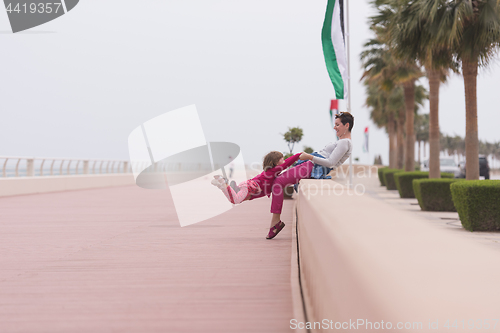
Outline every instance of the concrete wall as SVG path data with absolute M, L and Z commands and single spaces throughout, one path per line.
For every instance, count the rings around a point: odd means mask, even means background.
M 85 189 L 117 186 L 134 185 L 135 183 L 133 174 L 101 174 L 97 175 L 82 175 L 60 176 L 27 177 L 5 178 L 0 178 L 0 196 L 7 196 L 42 193 Z
M 309 322 L 331 320 L 335 323 L 359 323 L 391 322 L 393 331 L 417 332 L 439 332 L 448 330 L 443 326 L 448 319 L 450 327 L 455 320 L 463 321 L 468 332 L 468 320 L 489 320 L 490 328 L 495 324 L 491 319 L 498 319 L 500 292 L 497 281 L 500 274 L 500 258 L 497 247 L 488 247 L 478 242 L 462 229 L 445 229 L 420 216 L 415 212 L 403 211 L 395 205 L 375 198 L 368 194 L 359 195 L 330 180 L 301 180 L 297 206 L 298 218 L 298 234 L 301 280 Z M 411 329 L 394 329 L 398 323 L 410 323 Z M 370 332 L 374 330 L 363 325 L 357 331 Z M 422 327 L 414 327 L 414 323 L 422 323 Z M 433 329 L 438 320 L 439 329 Z M 313 328 L 313 332 L 323 331 Z

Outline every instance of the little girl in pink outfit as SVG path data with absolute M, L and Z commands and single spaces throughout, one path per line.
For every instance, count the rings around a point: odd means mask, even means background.
M 263 162 L 263 167 L 264 171 L 255 177 L 246 181 L 240 183 L 235 189 L 227 184 L 226 180 L 221 176 L 215 176 L 211 183 L 221 189 L 230 202 L 234 204 L 239 204 L 244 201 L 251 200 L 262 197 L 266 195 L 269 197 L 272 192 L 272 185 L 276 177 L 284 170 L 297 161 L 301 153 L 296 154 L 284 160 L 282 152 L 272 151 L 265 156 Z M 283 224 L 273 227 L 276 230 L 271 230 L 267 238 L 270 239 L 275 237 L 280 230 L 284 227 L 284 223 L 280 222 Z
M 221 176 L 214 176 L 215 179 L 211 183 L 221 189 L 231 203 L 235 204 L 239 204 L 244 201 L 259 198 L 265 195 L 270 196 L 272 192 L 272 184 L 274 180 L 280 173 L 298 160 L 300 153 L 294 155 L 284 160 L 281 152 L 273 151 L 264 156 L 263 167 L 264 171 L 255 177 L 246 181 L 242 182 L 237 186 L 236 190 L 227 184 L 226 180 Z

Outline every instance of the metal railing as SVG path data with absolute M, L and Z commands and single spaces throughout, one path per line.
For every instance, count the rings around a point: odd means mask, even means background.
M 1 177 L 20 177 L 24 176 L 28 177 L 43 176 L 71 175 L 88 174 L 132 173 L 132 167 L 130 161 L 120 160 L 88 159 L 64 158 L 21 157 L 11 156 L 0 156 Z
M 211 164 L 187 162 L 189 163 L 181 163 L 177 162 L 173 163 L 158 162 L 151 166 L 151 161 L 136 161 L 97 159 L 57 158 L 52 157 L 0 156 L 0 178 L 13 177 L 29 177 L 74 175 L 97 174 L 135 173 L 137 174 L 145 170 L 146 172 L 163 173 L 167 172 L 172 173 L 182 173 L 191 172 L 198 173 L 204 171 L 211 172 L 212 168 Z M 222 165 L 214 165 L 214 170 L 221 169 Z

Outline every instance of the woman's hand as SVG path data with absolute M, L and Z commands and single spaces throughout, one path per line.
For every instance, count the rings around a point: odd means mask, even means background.
M 309 154 L 303 152 L 299 157 L 300 160 L 312 160 L 312 158 L 313 156 Z

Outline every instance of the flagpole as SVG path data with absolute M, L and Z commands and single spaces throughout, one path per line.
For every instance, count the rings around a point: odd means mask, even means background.
M 348 112 L 352 112 L 351 103 L 351 88 L 350 65 L 350 50 L 349 15 L 349 0 L 345 0 L 345 17 L 346 27 L 345 27 L 347 43 L 347 66 L 348 76 L 347 80 L 348 88 L 348 107 L 347 105 Z M 353 175 L 352 154 L 352 150 L 349 159 L 349 187 L 353 189 Z M 354 150 L 354 144 L 351 149 Z
M 324 56 L 327 69 L 334 88 L 336 101 L 342 101 L 342 108 L 338 108 L 339 111 L 351 110 L 350 77 L 350 63 L 349 59 L 350 55 L 349 22 L 348 0 L 328 0 L 321 36 Z M 353 188 L 352 179 L 352 150 L 349 165 L 349 187 Z

